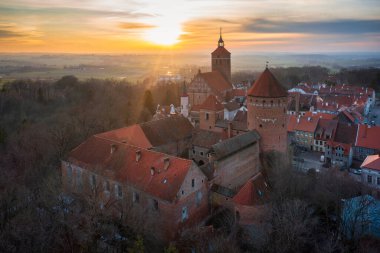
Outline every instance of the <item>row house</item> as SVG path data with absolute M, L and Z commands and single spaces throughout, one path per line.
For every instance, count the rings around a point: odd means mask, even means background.
M 351 166 L 353 157 L 353 149 L 355 142 L 357 129 L 356 125 L 347 124 L 338 122 L 335 134 L 333 139 L 327 141 L 325 148 L 325 156 L 326 162 L 330 163 L 335 166 L 338 166 L 344 168 L 348 168 Z
M 320 119 L 319 119 L 317 127 L 314 136 L 313 150 L 319 152 L 325 152 L 326 143 L 329 141 L 334 139 L 336 130 L 339 121 L 331 119 L 322 118 Z
M 290 133 L 289 139 L 297 146 L 310 150 L 313 150 L 314 138 L 314 133 L 318 124 L 319 117 L 314 115 L 307 116 L 303 116 L 299 115 L 300 116 L 291 115 L 289 118 L 288 129 L 288 133 Z
M 375 154 L 377 155 L 371 155 L 367 156 L 365 160 L 363 162 L 360 167 L 362 171 L 361 175 L 362 179 L 362 183 L 368 186 L 377 190 L 380 190 L 380 154 Z
M 207 178 L 193 161 L 172 156 L 97 136 L 93 136 L 71 151 L 67 160 L 62 162 L 62 179 L 64 188 L 67 193 L 85 194 L 85 196 L 96 195 L 97 203 L 102 210 L 109 211 L 123 220 L 134 216 L 144 226 L 145 232 L 155 236 L 161 240 L 170 240 L 174 238 L 177 232 L 187 227 L 196 224 L 206 217 L 208 213 L 207 186 Z
M 354 152 L 354 158 L 358 160 L 362 161 L 369 155 L 378 154 L 380 151 L 380 127 L 378 126 L 362 125 L 358 125 L 355 143 Z

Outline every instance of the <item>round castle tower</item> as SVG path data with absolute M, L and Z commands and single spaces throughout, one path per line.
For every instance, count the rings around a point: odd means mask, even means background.
M 288 93 L 281 85 L 267 67 L 259 78 L 255 82 L 251 88 L 247 91 L 248 127 L 249 130 L 257 130 L 261 137 L 260 142 L 260 148 L 262 152 L 273 151 L 277 151 L 283 153 L 285 153 L 287 149 L 287 99 Z

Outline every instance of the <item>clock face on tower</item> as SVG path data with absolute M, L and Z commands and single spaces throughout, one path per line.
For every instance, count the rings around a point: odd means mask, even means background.
M 265 123 L 270 122 L 272 122 L 274 125 L 277 120 L 277 118 L 273 118 L 269 117 L 265 118 L 256 116 L 258 117 L 255 118 L 260 121 Z

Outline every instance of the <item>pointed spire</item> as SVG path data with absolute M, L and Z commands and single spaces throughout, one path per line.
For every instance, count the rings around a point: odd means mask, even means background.
M 267 60 L 266 62 L 266 69 L 268 69 L 268 66 L 269 62 Z
M 220 26 L 220 37 L 218 42 L 218 46 L 220 47 L 224 47 L 224 42 L 222 38 L 222 29 Z

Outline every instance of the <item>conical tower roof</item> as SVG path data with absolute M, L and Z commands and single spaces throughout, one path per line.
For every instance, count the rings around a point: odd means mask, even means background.
M 285 97 L 288 95 L 287 91 L 278 81 L 270 71 L 267 67 L 262 74 L 260 76 L 255 82 L 252 87 L 248 90 L 248 96 L 261 97 L 275 98 L 280 97 Z

